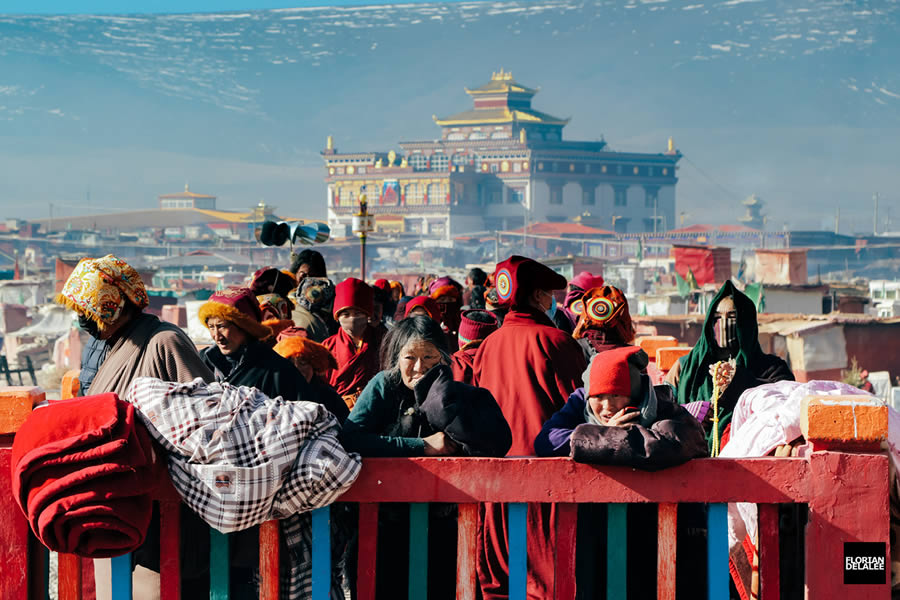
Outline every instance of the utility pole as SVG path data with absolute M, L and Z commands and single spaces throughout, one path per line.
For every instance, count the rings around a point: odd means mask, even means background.
M 873 194 L 874 206 L 873 231 L 873 235 L 878 235 L 878 210 L 879 194 L 880 193 L 876 192 Z
M 367 199 L 365 194 L 361 194 L 359 201 L 359 212 L 353 216 L 352 225 L 352 230 L 360 239 L 360 279 L 365 281 L 366 269 L 366 245 L 367 233 L 373 230 L 373 215 L 368 214 L 367 205 Z

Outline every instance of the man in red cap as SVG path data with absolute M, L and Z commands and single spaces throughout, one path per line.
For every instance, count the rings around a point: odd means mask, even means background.
M 348 278 L 336 286 L 333 313 L 340 326 L 338 332 L 325 340 L 323 344 L 334 355 L 339 367 L 328 372 L 328 382 L 344 399 L 351 410 L 357 398 L 370 379 L 380 371 L 379 355 L 381 335 L 377 329 L 370 324 L 374 311 L 374 289 L 360 279 Z
M 513 256 L 496 266 L 494 278 L 499 304 L 510 307 L 501 327 L 485 339 L 475 356 L 474 379 L 476 385 L 486 388 L 494 395 L 512 430 L 513 442 L 509 456 L 535 455 L 533 443 L 544 422 L 565 405 L 568 396 L 582 385 L 582 377 L 586 364 L 582 350 L 571 336 L 556 328 L 548 315 L 556 304 L 552 291 L 566 288 L 566 279 L 551 269 L 529 258 Z M 484 600 L 508 599 L 508 549 L 504 509 L 501 504 L 486 504 L 477 560 L 477 569 Z M 554 597 L 555 506 L 534 504 L 528 506 L 528 598 L 535 600 Z

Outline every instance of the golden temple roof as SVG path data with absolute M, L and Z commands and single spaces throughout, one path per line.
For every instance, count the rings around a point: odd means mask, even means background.
M 187 183 L 185 186 L 184 192 L 170 194 L 166 194 L 158 196 L 159 199 L 167 199 L 188 198 L 211 199 L 217 198 L 214 196 L 194 193 L 189 190 L 189 186 Z
M 501 124 L 517 122 L 527 124 L 560 125 L 565 126 L 570 119 L 563 119 L 530 109 L 521 109 L 495 108 L 493 109 L 474 109 L 443 118 L 433 117 L 435 122 L 440 126 L 494 124 Z
M 540 90 L 529 88 L 518 83 L 514 80 L 511 73 L 505 72 L 501 69 L 499 73 L 493 73 L 490 82 L 473 89 L 465 88 L 466 93 L 473 95 L 500 94 L 507 93 L 520 93 L 533 96 Z

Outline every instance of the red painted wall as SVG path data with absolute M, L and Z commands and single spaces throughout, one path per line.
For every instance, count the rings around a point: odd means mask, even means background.
M 897 340 L 900 335 L 900 324 L 876 323 L 878 324 L 844 324 L 844 330 L 848 358 L 856 357 L 860 367 L 872 371 L 889 371 L 893 382 L 900 373 L 900 345 Z
M 727 247 L 715 247 L 711 248 L 696 246 L 681 246 L 675 245 L 672 252 L 675 259 L 675 272 L 687 279 L 688 270 L 692 271 L 699 285 L 712 284 L 720 284 L 731 277 L 731 249 Z

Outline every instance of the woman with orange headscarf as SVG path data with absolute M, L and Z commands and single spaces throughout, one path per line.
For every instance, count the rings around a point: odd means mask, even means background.
M 587 290 L 580 299 L 575 301 L 570 306 L 570 310 L 579 318 L 573 334 L 581 346 L 588 361 L 595 354 L 633 344 L 635 336 L 635 329 L 631 319 L 627 300 L 623 292 L 614 286 L 606 285 Z

